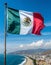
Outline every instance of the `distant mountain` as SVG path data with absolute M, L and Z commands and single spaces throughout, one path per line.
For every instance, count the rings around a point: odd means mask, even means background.
M 10 53 L 12 54 L 39 54 L 43 53 L 47 51 L 47 49 L 30 49 L 26 50 L 21 50 Z
M 51 54 L 51 49 L 47 50 L 41 54 L 45 55 L 50 54 Z

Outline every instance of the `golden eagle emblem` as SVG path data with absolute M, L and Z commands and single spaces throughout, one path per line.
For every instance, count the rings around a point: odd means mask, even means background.
M 24 18 L 23 22 L 24 26 L 29 26 L 31 23 L 31 19 L 29 17 L 25 17 L 27 18 Z

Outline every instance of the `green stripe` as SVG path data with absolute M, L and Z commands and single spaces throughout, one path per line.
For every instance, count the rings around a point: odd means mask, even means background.
M 19 34 L 20 32 L 20 21 L 19 10 L 11 9 L 13 8 L 8 8 L 8 33 Z

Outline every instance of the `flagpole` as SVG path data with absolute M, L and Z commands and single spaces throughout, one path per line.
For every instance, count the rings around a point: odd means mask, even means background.
M 5 5 L 4 17 L 4 65 L 6 65 L 6 32 L 7 34 L 6 30 L 6 27 L 7 23 L 6 25 L 7 21 L 7 3 L 3 4 Z

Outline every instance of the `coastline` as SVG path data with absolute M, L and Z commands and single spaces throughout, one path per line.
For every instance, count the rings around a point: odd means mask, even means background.
M 24 65 L 26 62 L 27 61 L 26 56 L 22 55 L 20 55 L 25 57 L 24 61 L 23 61 L 18 65 Z
M 33 60 L 27 56 L 25 56 L 25 60 L 20 64 L 18 65 L 34 65 Z
M 32 58 L 31 60 L 31 57 L 24 55 L 18 55 L 20 56 L 24 56 L 25 57 L 23 61 L 19 64 L 17 65 L 34 65 L 33 60 Z
M 22 65 L 34 65 L 33 62 L 33 60 L 31 58 L 27 57 L 26 58 L 26 62 Z

